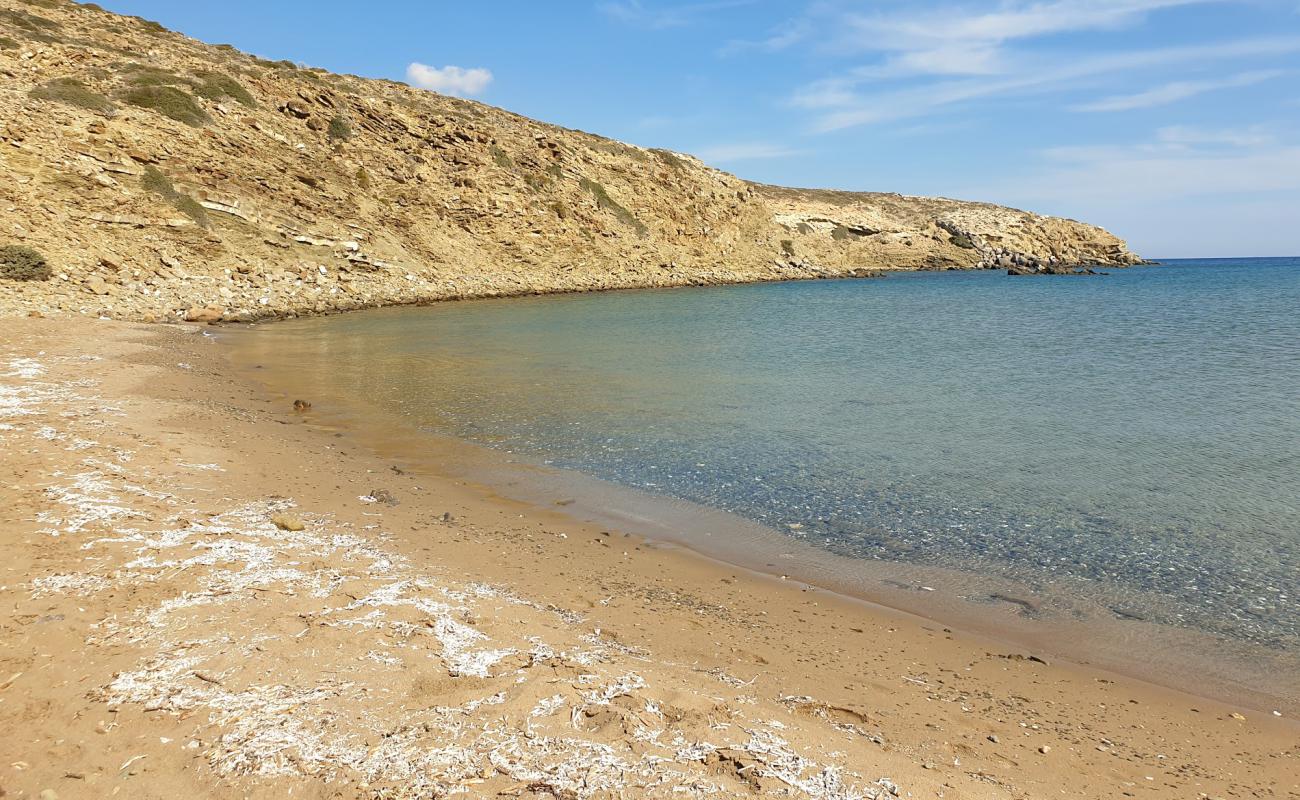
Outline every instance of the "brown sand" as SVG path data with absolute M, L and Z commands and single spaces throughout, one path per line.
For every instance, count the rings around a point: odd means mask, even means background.
M 749 573 L 532 506 L 435 474 L 399 470 L 349 439 L 321 431 L 283 400 L 268 398 L 234 375 L 216 342 L 202 331 L 83 320 L 6 320 L 0 332 L 0 599 L 6 607 L 0 662 L 0 797 L 433 797 L 457 791 L 468 797 L 885 797 L 1300 797 L 1300 728 L 1294 720 L 1239 709 L 1086 667 L 1026 660 L 1023 653 L 910 616 Z

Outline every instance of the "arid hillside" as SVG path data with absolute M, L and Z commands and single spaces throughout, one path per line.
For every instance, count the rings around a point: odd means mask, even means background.
M 85 313 L 136 319 L 233 320 L 462 297 L 854 275 L 883 270 L 1135 263 L 1122 240 L 1094 226 L 985 204 L 895 195 L 784 189 L 748 183 L 679 153 L 640 147 L 527 119 L 503 110 L 390 82 L 340 75 L 246 55 L 227 45 L 203 43 L 150 22 L 63 0 L 0 0 L 0 300 L 0 313 Z

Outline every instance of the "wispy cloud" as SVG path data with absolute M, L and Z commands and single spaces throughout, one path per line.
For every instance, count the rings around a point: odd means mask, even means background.
M 1153 256 L 1239 255 L 1245 253 L 1282 255 L 1300 252 L 1295 210 L 1300 199 L 1300 142 L 1281 140 L 1257 127 L 1222 129 L 1173 126 L 1159 129 L 1151 138 L 1117 145 L 1048 148 L 1020 174 L 964 188 L 964 192 L 1022 207 L 1079 217 L 1098 224 L 1118 226 L 1138 252 Z
M 1138 93 L 1112 96 L 1088 103 L 1074 106 L 1073 110 L 1085 112 L 1113 112 L 1140 109 L 1169 104 L 1208 92 L 1253 85 L 1286 74 L 1281 70 L 1261 70 L 1240 73 L 1219 79 L 1179 81 L 1171 82 Z
M 1026 178 L 1014 179 L 1001 188 L 1013 187 L 1016 193 L 1033 201 L 1058 200 L 1062 194 L 1126 203 L 1138 200 L 1145 202 L 1158 198 L 1237 193 L 1252 194 L 1274 191 L 1300 191 L 1300 144 L 1279 142 L 1254 130 L 1238 131 L 1180 127 L 1160 129 L 1152 139 L 1123 145 L 1048 148 L 1042 152 L 1044 170 Z
M 753 4 L 754 0 L 719 0 L 708 2 L 681 4 L 645 3 L 640 0 L 612 0 L 597 5 L 597 9 L 608 17 L 623 23 L 651 30 L 660 30 L 688 26 L 709 13 Z
M 880 54 L 884 60 L 861 71 L 877 77 L 982 75 L 1005 72 L 1012 66 L 1005 57 L 1005 46 L 1019 40 L 1071 32 L 1116 29 L 1138 23 L 1153 11 L 1214 1 L 1203 0 L 1003 0 L 995 10 L 975 10 L 950 4 L 941 6 L 912 3 L 869 12 L 845 11 L 836 3 L 814 3 L 806 14 L 783 23 L 766 40 L 730 42 L 727 51 L 750 49 L 774 51 L 800 45 L 839 55 Z
M 1217 145 L 1241 148 L 1260 147 L 1277 143 L 1276 136 L 1257 126 L 1243 129 L 1210 129 L 1179 125 L 1160 128 L 1156 133 L 1157 142 L 1166 145 L 1182 145 L 1186 146 L 1199 145 Z
M 740 142 L 715 145 L 697 149 L 695 155 L 707 163 L 726 163 L 749 160 L 772 159 L 801 155 L 804 151 L 769 142 Z
M 406 71 L 408 82 L 417 87 L 450 95 L 474 95 L 483 91 L 493 81 L 493 74 L 486 68 L 473 68 L 467 69 L 450 65 L 440 68 L 436 68 L 417 62 L 411 62 Z
M 1114 32 L 1155 23 L 1156 15 L 1186 6 L 1243 2 L 1247 0 L 1002 0 L 984 3 L 954 1 L 860 4 L 833 0 L 819 0 L 774 27 L 766 38 L 728 43 L 722 54 L 771 53 L 793 48 L 843 66 L 797 88 L 787 97 L 791 106 L 815 112 L 807 118 L 810 129 L 823 132 L 931 114 L 954 107 L 1048 92 L 1078 92 L 1110 89 L 1115 94 L 1098 99 L 1074 98 L 1078 111 L 1120 110 L 1170 103 L 1202 93 L 1265 81 L 1279 74 L 1266 59 L 1300 50 L 1300 37 L 1284 35 L 1113 52 Z M 1211 76 L 1172 82 L 1160 69 L 1193 63 Z M 1130 86 L 1138 79 L 1157 86 L 1141 93 L 1115 92 L 1116 75 Z
M 1048 62 L 1024 63 L 1012 73 L 979 78 L 954 78 L 931 81 L 899 90 L 881 91 L 875 87 L 876 73 L 871 69 L 852 69 L 841 75 L 812 83 L 798 90 L 790 99 L 792 105 L 821 112 L 811 122 L 813 129 L 822 132 L 930 114 L 951 106 L 1003 96 L 1022 96 L 1078 88 L 1090 80 L 1110 74 L 1190 63 L 1201 65 L 1214 61 L 1263 57 L 1300 51 L 1300 37 L 1269 37 L 1207 44 L 1133 51 L 1078 58 L 1062 63 L 1057 59 Z
M 759 40 L 744 40 L 734 39 L 726 43 L 719 51 L 721 55 L 733 55 L 749 51 L 760 51 L 772 53 L 782 51 L 807 40 L 816 30 L 811 18 L 795 18 L 786 21 L 771 30 L 768 36 Z

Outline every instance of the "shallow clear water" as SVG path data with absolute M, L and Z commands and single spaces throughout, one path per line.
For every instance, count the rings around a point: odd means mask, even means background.
M 522 453 L 618 482 L 736 512 L 841 554 L 990 572 L 1054 590 L 1084 593 L 1120 618 L 1137 617 L 1288 650 L 1300 650 L 1300 259 L 1173 261 L 1161 267 L 1116 270 L 1108 277 L 1011 278 L 994 272 L 896 274 L 882 280 L 810 282 L 481 301 L 286 322 L 264 329 L 280 360 L 329 377 L 330 386 L 430 429 Z

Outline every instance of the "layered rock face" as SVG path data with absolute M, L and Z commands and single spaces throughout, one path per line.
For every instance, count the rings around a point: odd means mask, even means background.
M 365 79 L 259 59 L 224 45 L 207 45 L 152 23 L 61 0 L 0 0 L 0 236 L 0 246 L 28 246 L 46 256 L 50 280 L 7 279 L 0 263 L 0 313 L 88 313 L 131 319 L 244 319 L 466 297 L 845 276 L 873 270 L 998 267 L 1010 263 L 1127 265 L 1139 261 L 1118 238 L 1094 226 L 985 204 L 895 195 L 787 189 L 751 184 L 679 153 L 644 148 L 527 119 L 500 109 L 387 81 Z

